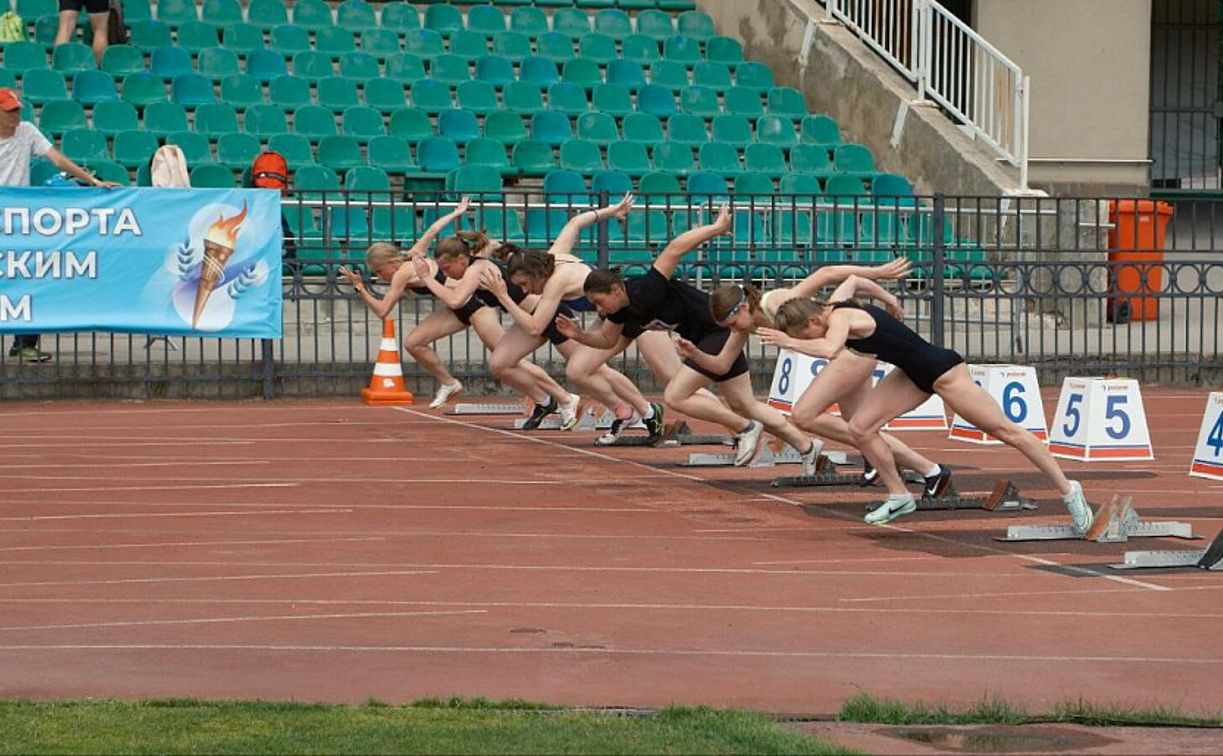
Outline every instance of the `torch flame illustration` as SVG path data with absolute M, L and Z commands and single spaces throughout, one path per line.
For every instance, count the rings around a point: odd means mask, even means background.
M 245 202 L 240 213 L 228 219 L 221 216 L 206 231 L 204 240 L 205 252 L 193 310 L 192 327 L 197 327 L 201 315 L 213 290 L 221 279 L 225 267 L 229 259 L 233 254 L 240 228 L 247 214 L 247 208 Z

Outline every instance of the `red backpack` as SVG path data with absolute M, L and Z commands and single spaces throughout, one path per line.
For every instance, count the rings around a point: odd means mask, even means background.
M 288 188 L 289 171 L 286 159 L 280 153 L 272 151 L 264 151 L 253 161 L 250 172 L 252 183 L 254 187 L 283 190 Z

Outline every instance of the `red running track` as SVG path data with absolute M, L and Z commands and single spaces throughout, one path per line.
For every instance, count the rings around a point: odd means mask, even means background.
M 794 469 L 679 468 L 688 453 L 717 448 L 594 449 L 589 434 L 505 432 L 506 417 L 455 419 L 416 409 L 368 408 L 351 401 L 286 401 L 273 403 L 6 404 L 0 412 L 0 695 L 5 697 L 166 696 L 401 702 L 427 696 L 515 697 L 565 704 L 647 706 L 696 703 L 803 714 L 829 714 L 855 693 L 964 704 L 994 694 L 1040 710 L 1067 699 L 1212 713 L 1223 709 L 1222 574 L 1192 570 L 1118 574 L 1105 569 L 1128 548 L 1178 548 L 1184 542 L 1002 544 L 992 540 L 1010 524 L 1065 522 L 1064 509 L 1015 452 L 947 440 L 931 431 L 904 434 L 917 447 L 958 466 L 961 491 L 985 491 L 1003 473 L 1043 502 L 1035 513 L 920 513 L 882 528 L 862 524 L 863 506 L 878 490 L 771 489 L 767 481 Z M 1066 463 L 1097 502 L 1118 491 L 1131 493 L 1140 512 L 1190 521 L 1205 536 L 1219 530 L 1223 484 L 1186 476 L 1206 391 L 1147 389 L 1145 397 L 1157 458 L 1154 463 Z

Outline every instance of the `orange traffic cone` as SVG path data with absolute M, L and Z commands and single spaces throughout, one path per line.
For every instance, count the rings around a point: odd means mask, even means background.
M 384 322 L 383 334 L 378 358 L 375 364 L 369 387 L 361 391 L 362 400 L 368 405 L 412 405 L 414 400 L 413 394 L 405 389 L 398 345 L 396 338 L 393 320 L 387 318 Z

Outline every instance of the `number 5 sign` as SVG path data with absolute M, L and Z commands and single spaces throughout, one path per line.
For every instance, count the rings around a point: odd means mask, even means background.
M 1102 460 L 1149 460 L 1154 458 L 1138 382 L 1131 379 L 1068 378 L 1064 381 L 1050 435 L 1050 451 L 1056 456 L 1087 461 Z
M 1209 397 L 1199 434 L 1189 475 L 1218 480 L 1223 480 L 1223 392 L 1212 392 Z

